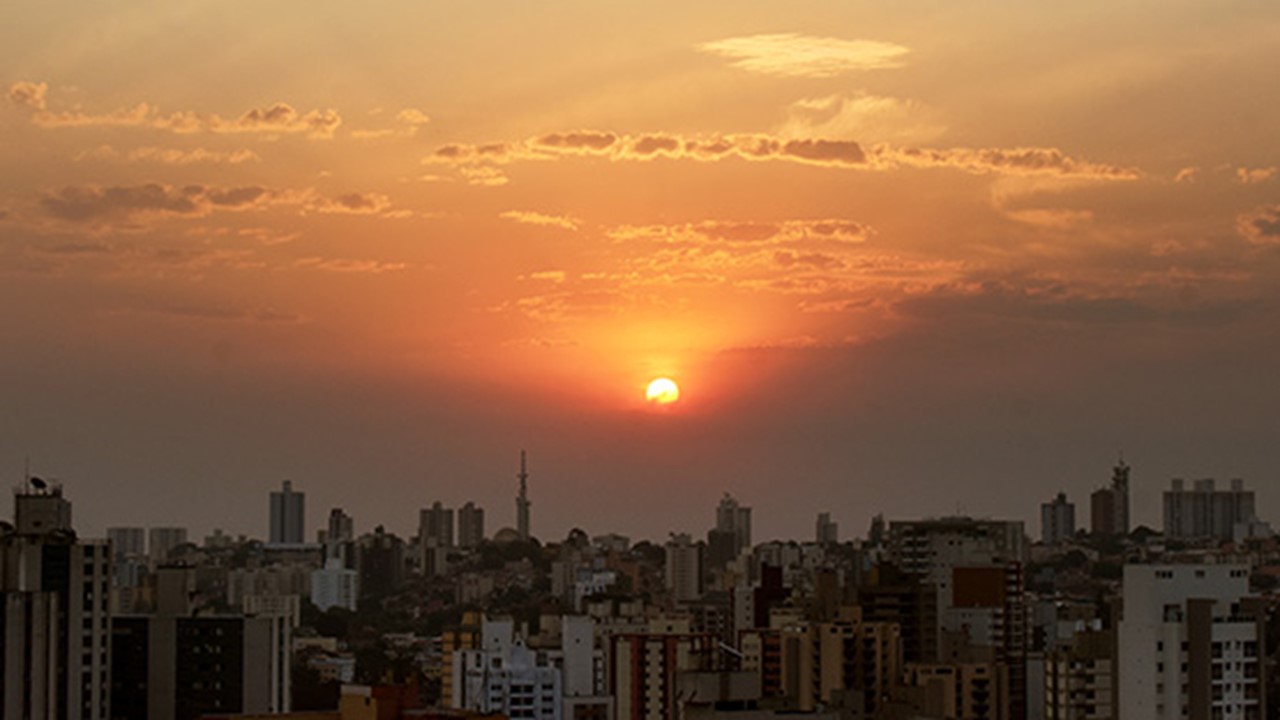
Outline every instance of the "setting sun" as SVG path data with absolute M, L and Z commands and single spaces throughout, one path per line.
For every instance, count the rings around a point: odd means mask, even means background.
M 646 399 L 649 403 L 663 405 L 674 403 L 679 399 L 680 393 L 678 385 L 670 379 L 664 377 L 655 379 L 648 384 L 646 392 Z

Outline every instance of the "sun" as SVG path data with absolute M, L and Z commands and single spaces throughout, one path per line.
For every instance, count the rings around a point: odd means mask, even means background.
M 646 391 L 646 399 L 648 403 L 659 405 L 666 405 L 676 402 L 680 396 L 680 391 L 678 386 L 672 379 L 661 377 L 651 381 L 648 385 Z

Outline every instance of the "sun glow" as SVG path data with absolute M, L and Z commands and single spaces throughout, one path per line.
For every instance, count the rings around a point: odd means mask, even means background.
M 646 399 L 650 404 L 663 405 L 674 403 L 679 399 L 680 393 L 678 385 L 672 380 L 668 378 L 663 377 L 655 379 L 648 384 L 646 391 Z

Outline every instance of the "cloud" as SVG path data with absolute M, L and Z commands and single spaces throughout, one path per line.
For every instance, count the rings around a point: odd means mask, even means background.
M 803 35 L 792 33 L 779 33 L 729 38 L 702 44 L 696 47 L 703 52 L 729 59 L 734 67 L 753 72 L 786 77 L 828 78 L 849 72 L 901 67 L 908 48 L 892 43 L 867 40 L 848 40 Z
M 572 231 L 578 230 L 582 221 L 574 217 L 545 214 L 537 212 L 512 210 L 501 213 L 498 217 L 520 223 L 541 226 L 557 227 Z
M 480 145 L 452 144 L 439 147 L 422 161 L 428 164 L 449 164 L 472 169 L 464 174 L 470 182 L 473 175 L 481 181 L 473 184 L 505 184 L 506 177 L 495 170 L 478 170 L 518 161 L 549 161 L 569 155 L 597 156 L 616 161 L 645 161 L 661 155 L 669 158 L 713 162 L 733 157 L 754 161 L 784 161 L 826 167 L 885 171 L 903 168 L 947 168 L 978 174 L 1106 180 L 1133 180 L 1141 176 L 1137 169 L 1077 159 L 1056 148 L 936 148 L 902 147 L 883 144 L 867 147 L 857 141 L 814 137 L 791 138 L 768 134 L 741 134 L 691 138 L 662 134 L 622 135 L 610 132 L 578 131 L 567 133 L 557 133 L 515 142 L 497 142 Z M 487 182 L 491 178 L 501 178 L 501 182 Z
M 1255 245 L 1280 245 L 1280 205 L 1270 205 L 1258 208 L 1248 213 L 1242 214 L 1237 220 L 1237 228 L 1244 238 Z
M 459 171 L 468 184 L 479 186 L 495 187 L 506 185 L 510 179 L 501 171 L 496 168 L 485 166 L 479 167 L 463 167 Z
M 295 262 L 295 267 L 339 273 L 368 274 L 378 274 L 402 271 L 409 267 L 406 263 L 336 258 L 309 257 L 301 259 Z
M 351 137 L 358 139 L 374 139 L 386 137 L 412 137 L 416 135 L 421 127 L 430 123 L 430 116 L 415 108 L 406 108 L 397 113 L 395 120 L 398 126 L 388 128 L 352 130 Z
M 122 221 L 136 221 L 142 218 L 169 216 L 202 217 L 214 211 L 238 211 L 264 209 L 275 206 L 293 206 L 320 213 L 376 214 L 388 209 L 391 203 L 386 196 L 374 193 L 349 193 L 332 197 L 322 196 L 312 190 L 273 189 L 260 186 L 242 186 L 221 188 L 193 185 L 178 187 L 155 183 L 127 186 L 70 186 L 44 195 L 37 203 L 45 215 L 64 222 L 94 224 Z
M 317 198 L 307 205 L 308 209 L 327 214 L 357 214 L 364 215 L 380 213 L 388 209 L 391 205 L 390 199 L 385 195 L 374 193 L 347 193 L 331 198 Z
M 7 96 L 11 103 L 28 107 L 38 111 L 46 110 L 48 86 L 46 83 L 35 83 L 27 81 L 19 81 L 11 84 Z
M 343 121 L 335 110 L 329 109 L 300 112 L 287 103 L 279 102 L 260 108 L 251 108 L 236 118 L 230 120 L 219 115 L 185 111 L 163 114 L 146 102 L 104 113 L 92 113 L 80 109 L 48 110 L 47 84 L 21 81 L 11 85 L 8 95 L 10 101 L 33 110 L 31 121 L 39 126 L 49 128 L 120 127 L 147 127 L 181 134 L 206 133 L 222 134 L 255 133 L 271 135 L 300 134 L 317 139 L 331 139 Z M 425 117 L 419 113 L 405 117 L 414 121 Z
M 122 152 L 109 145 L 104 145 L 94 150 L 84 152 L 77 156 L 75 160 L 117 160 L 133 163 L 155 163 L 171 165 L 208 164 L 229 164 L 234 165 L 261 161 L 261 157 L 251 150 L 244 148 L 228 152 L 208 150 L 204 148 L 184 150 L 174 148 L 144 147 Z
M 1270 180 L 1280 174 L 1280 168 L 1275 166 L 1262 168 L 1247 168 L 1243 167 L 1237 168 L 1237 179 L 1243 184 L 1259 184 Z

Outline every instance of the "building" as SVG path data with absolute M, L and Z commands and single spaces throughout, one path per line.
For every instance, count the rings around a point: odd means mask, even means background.
M 1051 501 L 1041 505 L 1041 517 L 1042 527 L 1041 542 L 1047 545 L 1055 545 L 1067 542 L 1073 539 L 1075 534 L 1075 506 L 1067 500 L 1066 494 L 1061 492 Z
M 838 524 L 830 519 L 830 513 L 824 512 L 817 516 L 815 537 L 815 541 L 820 545 L 833 545 L 838 543 Z
M 751 508 L 740 505 L 730 494 L 726 493 L 717 507 L 715 529 L 719 532 L 729 534 L 733 539 L 734 558 L 745 549 L 752 547 L 751 517 Z
M 454 707 L 488 713 L 501 713 L 511 718 L 525 718 L 533 720 L 562 720 L 562 677 L 560 669 L 551 664 L 544 655 L 526 646 L 524 640 L 515 635 L 513 621 L 485 619 L 482 628 L 482 646 L 478 649 L 457 651 L 450 680 L 452 684 L 451 698 Z
M 450 508 L 444 508 L 438 500 L 429 508 L 420 510 L 418 539 L 420 544 L 426 545 L 428 540 L 434 540 L 437 546 L 446 548 L 454 546 L 454 511 Z
M 1126 565 L 1124 569 L 1122 607 L 1118 628 L 1118 715 L 1122 720 L 1147 720 L 1189 718 L 1257 720 L 1274 716 L 1266 706 L 1263 613 L 1253 611 L 1259 600 L 1249 597 L 1249 567 L 1242 564 L 1188 565 Z
M 305 493 L 293 491 L 291 481 L 284 480 L 280 491 L 272 491 L 270 495 L 269 542 L 276 545 L 296 545 L 305 543 Z
M 1112 631 L 1099 629 L 1082 629 L 1046 655 L 1044 670 L 1045 699 L 1044 716 L 1045 720 L 1112 720 L 1116 718 L 1116 690 L 1115 636 Z
M 403 541 L 393 534 L 386 533 L 382 526 L 378 526 L 373 533 L 362 536 L 358 542 L 357 555 L 358 587 L 362 598 L 369 597 L 381 598 L 398 590 L 403 583 L 405 558 Z
M 833 622 L 787 624 L 781 630 L 781 694 L 787 697 L 790 709 L 808 712 L 838 702 L 842 693 L 852 689 L 854 709 L 868 717 L 876 716 L 902 672 L 901 645 L 898 626 L 894 623 L 866 622 L 857 607 L 844 607 Z
M 106 720 L 109 716 L 111 683 L 109 590 L 111 563 L 109 540 L 79 541 L 71 525 L 72 509 L 60 486 L 31 477 L 15 494 L 15 524 L 0 531 L 0 591 L 4 612 L 0 621 L 0 714 L 5 718 L 44 720 Z
M 113 559 L 117 561 L 127 558 L 138 558 L 146 556 L 146 531 L 140 527 L 116 527 L 107 529 L 107 537 L 112 549 Z
M 608 691 L 614 700 L 616 720 L 651 720 L 655 718 L 677 718 L 680 704 L 677 688 L 678 677 L 681 672 L 713 669 L 717 641 L 711 635 L 673 632 L 651 632 L 647 633 L 617 633 L 609 636 L 610 656 Z
M 1196 480 L 1189 490 L 1182 479 L 1174 479 L 1171 483 L 1171 488 L 1163 493 L 1164 534 L 1167 539 L 1232 541 L 1237 525 L 1256 522 L 1254 491 L 1244 489 L 1243 479 L 1232 479 L 1228 490 L 1218 490 L 1213 479 Z
M 1091 532 L 1096 535 L 1127 535 L 1130 530 L 1130 467 L 1121 459 L 1113 469 L 1110 485 L 1096 490 L 1090 495 L 1091 523 Z
M 157 575 L 157 612 L 152 615 L 120 616 L 113 620 L 111 656 L 112 670 L 111 719 L 116 720 L 145 720 L 152 718 L 195 720 L 209 714 L 287 713 L 290 709 L 291 675 L 291 620 L 283 615 L 195 615 L 189 603 L 194 587 L 194 571 L 185 567 L 161 567 Z
M 150 562 L 153 567 L 168 562 L 171 554 L 174 549 L 188 542 L 187 528 L 177 527 L 151 527 L 148 534 L 148 549 Z
M 1116 496 L 1113 488 L 1098 488 L 1090 496 L 1091 523 L 1090 528 L 1092 534 L 1099 536 L 1113 536 L 1117 534 L 1116 515 Z
M 995 677 L 1007 691 L 1001 691 L 1003 717 L 1020 720 L 1026 717 L 1027 683 L 1028 620 L 1024 574 L 1028 551 L 1022 521 L 980 520 L 960 517 L 931 520 L 890 522 L 887 558 L 910 579 L 933 586 L 937 593 L 938 622 L 933 646 L 938 648 L 939 660 L 951 663 L 990 663 Z
M 355 540 L 353 518 L 340 508 L 332 508 L 329 517 L 325 534 L 322 543 L 334 545 Z
M 700 543 L 694 543 L 690 535 L 683 533 L 673 533 L 665 546 L 665 567 L 666 585 L 675 601 L 692 601 L 701 597 L 703 590 L 703 574 L 702 563 L 704 546 Z
M 346 568 L 339 558 L 329 558 L 322 569 L 312 571 L 310 579 L 311 587 L 310 597 L 313 604 L 322 612 L 334 607 L 339 607 L 352 611 L 356 610 L 359 597 L 359 573 L 355 570 Z
M 457 520 L 457 544 L 463 548 L 475 548 L 485 540 L 484 517 L 484 510 L 469 501 L 458 509 Z

